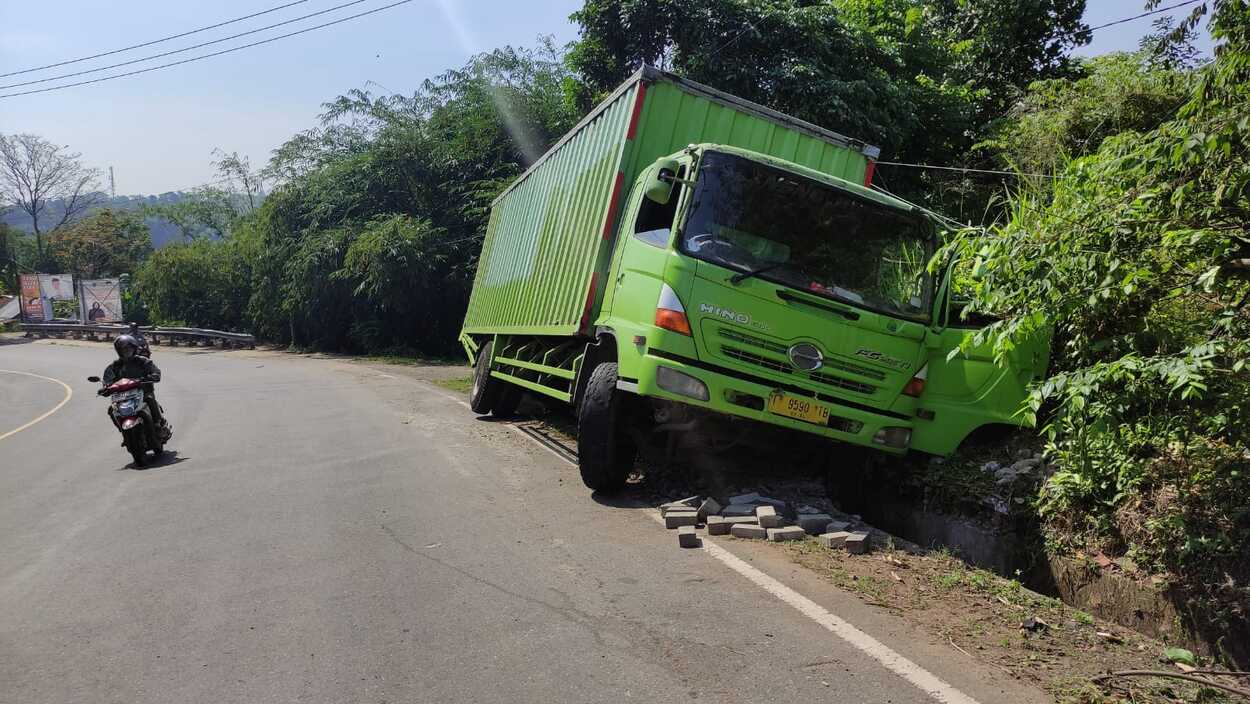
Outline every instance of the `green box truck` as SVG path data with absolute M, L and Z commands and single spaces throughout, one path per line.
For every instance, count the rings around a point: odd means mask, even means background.
M 938 227 L 922 210 L 867 187 L 879 149 L 652 67 L 642 69 L 616 90 L 494 200 L 460 340 L 475 368 L 470 402 L 475 412 L 510 416 L 526 391 L 571 403 L 577 415 L 580 471 L 586 486 L 605 493 L 623 487 L 648 426 L 687 427 L 699 422 L 741 424 L 740 434 L 759 422 L 821 435 L 846 447 L 948 455 L 973 431 L 989 425 L 1015 425 L 1028 384 L 1045 373 L 1049 340 L 1018 347 L 1006 366 L 996 365 L 986 349 L 972 349 L 948 361 L 948 353 L 974 332 L 952 314 L 947 273 L 929 274 Z M 843 453 L 868 460 L 875 453 Z

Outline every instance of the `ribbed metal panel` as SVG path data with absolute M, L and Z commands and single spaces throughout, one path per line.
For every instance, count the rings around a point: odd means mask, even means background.
M 498 197 L 493 206 L 463 329 L 469 334 L 577 335 L 594 281 L 592 313 L 602 297 L 613 237 L 619 212 L 612 212 L 612 197 L 618 180 L 622 183 L 618 206 L 641 171 L 656 160 L 694 143 L 714 143 L 740 147 L 784 159 L 860 184 L 866 167 L 865 145 L 715 90 L 646 68 L 619 89 Z M 645 85 L 645 97 L 633 140 L 626 139 L 640 85 Z
M 622 156 L 623 145 L 637 87 L 636 83 L 548 155 L 494 203 L 464 326 L 465 332 L 566 335 L 578 332 L 586 301 L 588 288 L 602 249 L 611 245 L 602 235 Z
M 673 153 L 692 143 L 711 143 L 735 146 L 783 159 L 857 183 L 862 183 L 867 160 L 860 151 L 774 121 L 731 103 L 717 101 L 690 91 L 675 83 L 659 81 L 648 89 L 631 165 L 626 179 L 635 179 L 639 171 L 659 158 Z

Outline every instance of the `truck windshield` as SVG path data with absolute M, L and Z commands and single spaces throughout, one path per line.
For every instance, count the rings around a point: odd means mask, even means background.
M 851 194 L 815 180 L 729 154 L 710 152 L 704 154 L 692 202 L 681 237 L 681 250 L 697 258 L 739 272 L 736 283 L 751 275 L 796 289 L 900 317 L 928 321 L 931 281 L 926 269 L 931 242 L 923 219 Z

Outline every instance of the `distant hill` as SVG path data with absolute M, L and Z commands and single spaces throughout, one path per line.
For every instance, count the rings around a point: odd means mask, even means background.
M 108 207 L 116 210 L 131 211 L 138 210 L 145 205 L 172 204 L 178 203 L 187 196 L 181 191 L 156 195 L 116 196 L 111 198 L 99 193 L 101 208 Z M 144 220 L 149 226 L 154 247 L 159 248 L 171 241 L 176 241 L 182 237 L 178 228 L 164 219 L 149 217 Z M 29 217 L 19 210 L 11 208 L 6 212 L 0 214 L 0 222 L 27 232 L 33 231 Z M 52 201 L 48 207 L 49 213 L 45 219 L 55 222 L 63 211 L 60 201 Z

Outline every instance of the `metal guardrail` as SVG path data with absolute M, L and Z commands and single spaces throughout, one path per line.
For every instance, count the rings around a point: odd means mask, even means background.
M 149 345 L 156 346 L 164 344 L 176 347 L 181 341 L 189 346 L 219 346 L 225 348 L 255 348 L 255 337 L 250 334 L 192 328 L 151 326 L 139 328 Z M 97 340 L 103 335 L 105 341 L 110 341 L 118 335 L 129 332 L 129 327 L 125 325 L 62 323 L 22 323 L 20 327 L 28 337 L 54 337 Z

